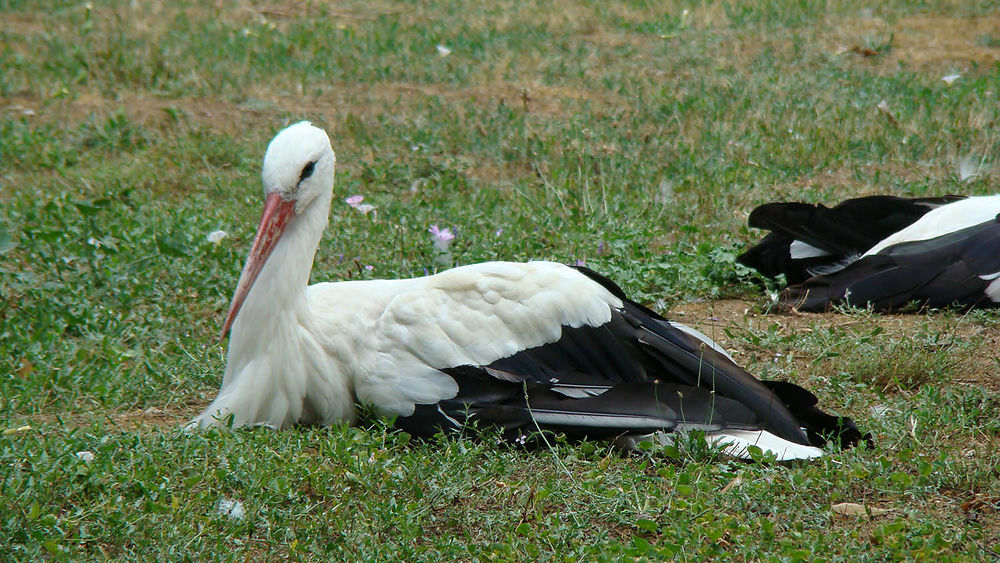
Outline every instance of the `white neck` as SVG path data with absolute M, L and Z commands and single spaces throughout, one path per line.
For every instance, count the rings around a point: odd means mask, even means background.
M 293 218 L 256 280 L 233 325 L 230 341 L 229 361 L 224 383 L 234 368 L 234 352 L 268 349 L 271 345 L 266 341 L 274 341 L 287 326 L 301 324 L 310 313 L 306 305 L 305 296 L 316 251 L 324 229 L 328 221 L 330 206 L 330 198 L 316 198 L 301 214 Z
M 327 221 L 330 208 L 330 197 L 321 197 L 311 202 L 303 213 L 293 218 L 258 277 L 231 329 L 226 369 L 220 393 L 215 400 L 194 422 L 201 426 L 215 425 L 232 414 L 234 425 L 265 424 L 278 428 L 301 422 L 323 424 L 339 420 L 352 421 L 354 416 L 353 387 L 348 377 L 329 354 L 306 299 L 309 278 L 315 253 Z

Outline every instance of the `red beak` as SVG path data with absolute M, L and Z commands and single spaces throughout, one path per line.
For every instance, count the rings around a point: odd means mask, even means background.
M 264 208 L 251 250 L 243 269 L 233 298 L 222 329 L 220 340 L 226 337 L 255 281 L 284 231 L 290 218 L 294 215 L 295 201 L 284 201 L 278 193 L 269 193 L 266 197 Z

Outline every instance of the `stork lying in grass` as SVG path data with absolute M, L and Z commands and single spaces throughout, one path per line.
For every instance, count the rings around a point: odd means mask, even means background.
M 847 200 L 833 208 L 803 203 L 772 203 L 756 208 L 750 215 L 749 226 L 770 230 L 766 237 L 739 257 L 738 261 L 772 278 L 784 273 L 790 286 L 780 294 L 780 301 L 801 311 L 822 311 L 837 305 L 871 307 L 877 310 L 891 310 L 913 302 L 926 306 L 995 307 L 1000 301 L 1000 223 L 1000 195 L 963 198 L 959 196 L 908 199 L 889 196 L 872 196 Z
M 565 433 L 569 438 L 619 439 L 628 444 L 654 434 L 699 429 L 734 455 L 745 456 L 751 444 L 784 459 L 817 457 L 827 438 L 848 446 L 862 437 L 851 421 L 820 412 L 813 394 L 788 382 L 758 382 L 706 337 L 691 328 L 674 324 L 627 298 L 616 285 L 592 271 L 548 262 L 491 262 L 455 268 L 436 275 L 411 279 L 308 284 L 313 260 L 330 211 L 336 158 L 325 132 L 303 121 L 280 132 L 267 147 L 262 174 L 266 196 L 263 214 L 222 330 L 230 335 L 226 370 L 218 397 L 192 423 L 196 425 L 267 425 L 278 429 L 298 424 L 321 425 L 356 419 L 356 403 L 371 405 L 410 433 L 423 436 L 471 425 L 500 427 L 505 438 L 516 440 L 543 432 Z

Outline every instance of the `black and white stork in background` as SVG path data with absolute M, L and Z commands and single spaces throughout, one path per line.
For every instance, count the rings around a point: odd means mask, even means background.
M 773 278 L 783 273 L 789 286 L 779 295 L 780 302 L 801 311 L 822 311 L 841 304 L 887 311 L 912 303 L 930 307 L 996 307 L 1000 302 L 1000 195 L 970 197 L 902 198 L 891 196 L 870 196 L 847 200 L 834 207 L 793 202 L 767 204 L 754 209 L 749 218 L 749 226 L 772 231 L 739 257 L 737 261 Z
M 314 257 L 331 208 L 335 156 L 326 133 L 305 121 L 282 130 L 267 147 L 262 174 L 266 194 L 263 215 L 223 327 L 223 336 L 231 331 L 225 375 L 217 398 L 192 423 L 195 427 L 261 425 L 280 428 L 298 424 L 321 425 L 356 419 L 356 403 L 369 404 L 412 434 L 423 436 L 471 424 L 500 426 L 506 439 L 516 439 L 541 431 L 562 432 L 571 438 L 616 439 L 627 446 L 651 435 L 660 439 L 671 431 L 699 429 L 733 455 L 746 456 L 749 444 L 774 453 L 780 460 L 818 457 L 827 438 L 846 446 L 863 438 L 851 421 L 819 411 L 814 395 L 790 382 L 758 382 L 700 332 L 672 323 L 626 297 L 616 285 L 594 272 L 549 262 L 493 262 L 455 268 L 435 275 L 413 279 L 308 284 Z

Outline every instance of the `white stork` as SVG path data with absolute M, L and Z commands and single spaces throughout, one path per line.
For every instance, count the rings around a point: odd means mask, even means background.
M 766 237 L 739 257 L 739 261 L 771 277 L 784 274 L 789 285 L 781 294 L 780 301 L 802 311 L 821 311 L 838 304 L 872 307 L 877 310 L 890 310 L 914 302 L 931 307 L 994 307 L 1000 304 L 1000 233 L 1000 195 L 974 197 L 902 198 L 890 196 L 871 196 L 847 200 L 832 208 L 796 202 L 766 204 L 757 208 L 749 216 L 749 226 L 771 230 Z
M 500 425 L 504 438 L 521 441 L 544 432 L 561 432 L 572 438 L 617 438 L 627 445 L 646 435 L 699 428 L 734 455 L 746 455 L 748 445 L 756 445 L 784 460 L 820 456 L 825 437 L 852 444 L 862 437 L 849 419 L 830 416 L 817 409 L 814 395 L 788 382 L 759 382 L 740 368 L 702 333 L 668 321 L 626 298 L 617 286 L 595 273 L 550 262 L 493 262 L 455 268 L 435 275 L 413 279 L 308 284 L 315 253 L 331 209 L 335 156 L 326 133 L 305 121 L 282 130 L 267 147 L 262 174 L 266 197 L 262 218 L 223 327 L 223 337 L 231 331 L 226 370 L 218 397 L 191 423 L 200 427 L 259 425 L 281 428 L 298 424 L 322 425 L 356 419 L 356 403 L 369 404 L 414 435 L 428 436 L 442 429 Z

